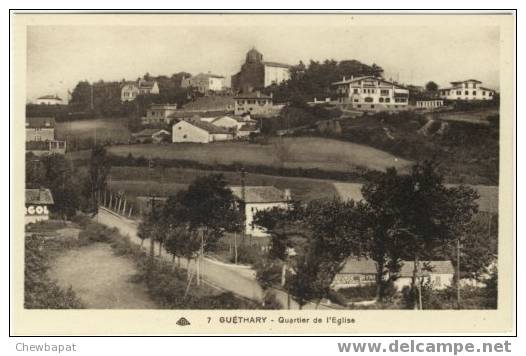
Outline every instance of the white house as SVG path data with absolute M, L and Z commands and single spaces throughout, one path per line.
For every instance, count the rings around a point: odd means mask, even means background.
M 253 223 L 255 214 L 259 211 L 269 210 L 275 207 L 285 209 L 289 207 L 291 197 L 289 188 L 282 191 L 273 186 L 245 186 L 244 188 L 241 186 L 231 186 L 230 188 L 237 199 L 244 205 L 245 221 L 245 234 L 260 237 L 264 237 L 269 235 L 262 227 L 258 226 Z
M 235 115 L 242 116 L 247 114 L 254 115 L 264 116 L 268 117 L 277 115 L 283 106 L 284 105 L 274 105 L 272 95 L 266 95 L 256 91 L 257 92 L 252 92 L 238 95 L 235 97 L 234 112 Z
M 62 99 L 59 97 L 55 95 L 47 95 L 39 97 L 36 100 L 36 104 L 43 105 L 59 105 L 63 103 Z
M 53 197 L 51 191 L 48 189 L 41 188 L 39 189 L 25 189 L 25 224 L 33 223 L 45 220 L 49 220 L 49 209 L 54 203 Z
M 388 81 L 382 78 L 372 76 L 354 77 L 347 79 L 344 77 L 342 81 L 331 83 L 335 89 L 338 97 L 338 103 L 350 105 L 354 109 L 367 111 L 390 110 L 402 110 L 408 107 L 409 90 L 394 82 Z
M 26 131 L 26 141 L 51 141 L 55 140 L 55 119 L 51 117 L 26 117 L 25 127 Z
M 290 79 L 290 70 L 291 66 L 287 64 L 267 61 L 263 62 L 264 66 L 264 86 L 266 87 L 275 84 L 279 84 Z
M 181 120 L 172 126 L 172 142 L 177 143 L 189 142 L 200 143 L 208 143 L 218 141 L 223 141 L 232 140 L 234 137 L 233 133 L 224 128 L 216 126 L 212 124 L 195 119 L 189 119 L 187 120 Z
M 171 115 L 177 111 L 177 104 L 152 104 L 146 111 L 146 116 L 142 118 L 142 124 L 165 124 L 169 123 L 170 119 L 170 115 Z
M 127 82 L 122 85 L 121 92 L 121 102 L 131 101 L 135 100 L 138 95 L 155 95 L 159 94 L 159 87 L 156 81 L 148 81 L 141 79 L 135 82 Z
M 439 92 L 441 98 L 451 100 L 465 100 L 469 101 L 474 100 L 491 100 L 494 96 L 496 91 L 481 86 L 482 82 L 475 79 L 467 79 L 469 80 L 451 82 L 452 87 L 448 88 L 440 89 Z
M 376 283 L 377 263 L 371 259 L 354 257 L 349 257 L 346 261 L 343 267 L 336 275 L 331 286 L 335 289 L 372 285 Z M 455 272 L 451 261 L 422 261 L 420 264 L 420 277 L 424 283 L 430 283 L 434 289 L 444 289 L 452 285 Z M 401 267 L 398 278 L 394 282 L 395 287 L 400 291 L 406 286 L 410 286 L 412 282 L 414 263 L 413 261 L 403 261 Z
M 422 261 L 420 264 L 420 274 L 424 283 L 430 283 L 434 289 L 444 289 L 452 285 L 455 272 L 451 261 Z M 406 286 L 410 286 L 412 282 L 413 271 L 415 265 L 414 261 L 404 261 L 400 271 L 399 278 L 395 281 L 395 285 L 398 290 L 402 290 Z
M 198 92 L 205 94 L 211 91 L 222 91 L 225 87 L 225 76 L 213 74 L 209 72 L 207 73 L 200 73 L 192 77 L 186 78 L 183 79 L 181 85 L 184 88 L 192 87 L 197 89 Z

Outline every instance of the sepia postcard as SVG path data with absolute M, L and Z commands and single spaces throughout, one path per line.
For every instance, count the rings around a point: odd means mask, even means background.
M 65 335 L 292 334 L 346 335 L 477 334 L 512 335 L 515 331 L 515 210 L 514 206 L 515 68 L 515 13 L 398 13 L 256 13 L 35 13 L 11 12 L 11 150 L 13 159 L 11 213 L 11 328 L 13 335 Z

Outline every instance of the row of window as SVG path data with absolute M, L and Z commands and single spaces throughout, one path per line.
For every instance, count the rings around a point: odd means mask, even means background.
M 377 100 L 381 103 L 390 103 L 391 101 L 391 99 L 389 98 L 385 98 L 381 97 Z M 398 103 L 406 103 L 407 101 L 407 99 L 403 98 L 395 98 L 395 100 L 394 101 Z M 364 97 L 364 102 L 369 103 L 375 102 L 373 101 L 375 100 L 371 97 L 366 97 L 365 99 Z M 361 101 L 360 100 L 356 98 L 353 101 L 357 103 Z
M 239 105 L 250 104 L 248 105 L 252 104 L 252 105 L 257 103 L 258 104 L 262 106 L 267 104 L 270 103 L 266 100 L 257 100 L 251 99 L 249 100 L 237 100 L 237 104 Z
M 462 91 L 461 90 L 457 90 L 456 93 L 456 95 L 462 95 Z M 477 95 L 477 91 L 475 89 L 473 92 L 472 90 L 472 95 L 475 96 Z M 470 95 L 468 90 L 465 90 L 464 93 L 464 95 Z M 450 93 L 451 92 L 447 91 L 442 94 L 444 95 L 450 95 Z M 492 96 L 494 94 L 491 92 L 492 91 L 488 92 L 488 96 Z M 482 96 L 486 96 L 486 91 L 482 91 Z

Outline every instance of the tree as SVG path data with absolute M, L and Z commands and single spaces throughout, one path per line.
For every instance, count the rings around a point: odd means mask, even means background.
M 401 181 L 395 168 L 389 168 L 386 172 L 372 176 L 368 182 L 364 184 L 361 191 L 365 201 L 364 218 L 367 225 L 368 233 L 367 235 L 370 243 L 368 250 L 369 257 L 375 261 L 377 266 L 376 283 L 377 288 L 376 299 L 381 300 L 384 295 L 384 289 L 388 284 L 396 279 L 401 267 L 401 247 L 396 237 L 395 230 L 400 214 L 398 203 L 394 192 L 399 188 Z M 385 275 L 389 275 L 388 281 L 385 281 Z
M 26 157 L 26 188 L 46 188 L 50 189 L 53 196 L 54 204 L 52 209 L 54 213 L 65 218 L 69 218 L 75 215 L 77 210 L 80 206 L 80 187 L 79 185 L 80 177 L 71 164 L 63 155 L 55 154 L 39 157 L 29 154 Z
M 87 191 L 89 195 L 88 195 L 96 212 L 98 208 L 99 202 L 99 194 L 106 189 L 107 177 L 111 169 L 111 162 L 108 156 L 105 148 L 101 145 L 97 145 L 92 149 L 89 167 L 89 177 Z
M 476 200 L 478 196 L 474 190 L 463 186 L 448 188 L 444 185 L 442 176 L 437 173 L 435 165 L 431 162 L 427 161 L 414 165 L 410 175 L 403 176 L 397 190 L 393 192 L 395 196 L 396 205 L 400 207 L 399 219 L 395 228 L 395 235 L 403 241 L 406 246 L 405 250 L 410 251 L 413 256 L 414 266 L 412 282 L 412 288 L 417 291 L 416 295 L 420 300 L 414 302 L 421 307 L 421 279 L 422 260 L 427 257 L 432 256 L 433 251 L 439 246 L 454 240 L 458 236 L 465 232 L 473 216 L 477 211 Z
M 213 250 L 218 239 L 227 231 L 237 231 L 240 227 L 241 220 L 238 205 L 231 191 L 227 186 L 223 176 L 219 174 L 215 174 L 197 178 L 186 190 L 179 192 L 167 200 L 163 210 L 163 221 L 170 236 L 169 240 L 177 239 L 169 243 L 173 253 L 184 254 L 188 259 L 197 255 L 202 256 L 207 250 Z M 185 241 L 176 241 L 183 236 Z M 182 251 L 178 253 L 177 247 Z M 184 229 L 184 235 L 180 229 Z
M 425 87 L 426 91 L 432 92 L 436 92 L 438 90 L 438 86 L 434 81 L 430 81 L 426 83 Z

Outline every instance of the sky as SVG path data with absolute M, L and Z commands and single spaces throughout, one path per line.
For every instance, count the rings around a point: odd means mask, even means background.
M 495 26 L 450 27 L 446 26 L 353 26 L 242 26 L 193 26 L 29 26 L 27 38 L 27 100 L 31 101 L 42 95 L 55 94 L 66 100 L 68 90 L 72 90 L 79 80 L 133 80 L 147 72 L 153 75 L 169 75 L 182 71 L 194 74 L 207 71 L 229 77 L 237 72 L 244 61 L 246 52 L 254 46 L 263 54 L 264 60 L 296 64 L 301 61 L 333 59 L 338 60 L 355 59 L 367 64 L 376 63 L 385 69 L 384 77 L 408 84 L 423 85 L 431 79 L 444 88 L 451 81 L 473 78 L 480 80 L 487 86 L 498 89 L 499 79 L 499 28 Z

